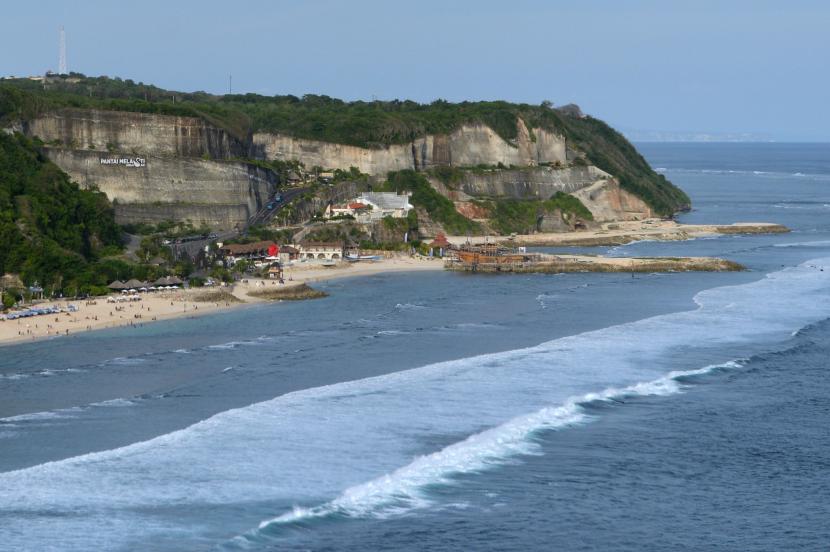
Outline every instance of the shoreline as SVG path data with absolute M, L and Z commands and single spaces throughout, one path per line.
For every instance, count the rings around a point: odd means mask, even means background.
M 158 321 L 207 315 L 252 305 L 292 299 L 268 299 L 270 288 L 288 291 L 294 287 L 338 279 L 387 273 L 449 270 L 460 271 L 457 267 L 445 266 L 443 259 L 395 255 L 378 261 L 362 263 L 341 263 L 333 267 L 302 263 L 285 267 L 285 284 L 278 284 L 275 280 L 247 279 L 225 287 L 195 288 L 142 295 L 141 302 L 107 303 L 106 296 L 87 301 L 62 300 L 41 302 L 37 306 L 55 306 L 65 308 L 71 304 L 78 308 L 78 312 L 36 316 L 14 321 L 0 320 L 0 347 L 38 340 L 65 337 L 96 330 L 135 327 Z M 675 241 L 727 234 L 783 233 L 790 231 L 785 226 L 768 223 L 737 223 L 730 225 L 689 225 L 654 219 L 652 220 L 604 224 L 600 229 L 575 232 L 520 235 L 500 239 L 518 246 L 585 246 L 618 245 L 644 240 Z M 667 259 L 625 258 L 579 255 L 558 255 L 556 260 L 529 272 L 624 272 L 655 271 L 654 263 L 665 265 Z M 678 258 L 672 265 L 673 271 L 700 270 L 703 262 L 716 270 L 739 270 L 723 259 L 705 258 Z M 199 300 L 198 295 L 226 292 L 224 304 L 220 293 L 214 300 Z M 448 236 L 450 243 L 461 244 L 467 241 L 468 237 Z M 484 241 L 487 237 L 472 237 Z
M 305 285 L 350 277 L 399 272 L 443 271 L 443 262 L 439 259 L 396 257 L 368 263 L 343 263 L 334 267 L 324 267 L 319 265 L 287 267 L 285 271 L 285 284 L 278 284 L 275 280 L 251 279 L 225 287 L 195 288 L 148 294 L 143 294 L 141 302 L 107 303 L 107 295 L 89 300 L 69 300 L 47 301 L 36 303 L 41 307 L 54 306 L 65 308 L 71 304 L 78 308 L 77 312 L 35 316 L 16 320 L 0 320 L 0 347 L 28 342 L 72 336 L 77 334 L 106 329 L 136 327 L 159 321 L 202 316 L 258 304 L 273 303 L 288 299 L 269 299 L 260 292 L 276 289 L 288 291 Z M 198 295 L 225 292 L 234 297 L 222 302 L 199 300 Z
M 744 266 L 729 260 L 713 257 L 615 257 L 576 255 L 542 255 L 539 260 L 518 264 L 481 263 L 474 265 L 459 263 L 449 263 L 445 266 L 448 270 L 460 272 L 509 274 L 514 273 L 599 273 L 616 272 L 620 273 L 687 272 L 734 272 L 747 270 Z
M 707 224 L 685 224 L 659 219 L 648 219 L 643 221 L 632 221 L 613 223 L 603 223 L 600 228 L 573 232 L 524 234 L 506 237 L 490 236 L 447 236 L 448 241 L 454 245 L 462 245 L 469 240 L 483 242 L 487 240 L 508 242 L 516 246 L 540 247 L 551 246 L 571 247 L 576 246 L 610 246 L 623 245 L 638 241 L 683 241 L 697 238 L 721 235 L 742 234 L 769 234 L 786 233 L 791 230 L 781 224 L 758 222 L 742 222 L 725 225 Z

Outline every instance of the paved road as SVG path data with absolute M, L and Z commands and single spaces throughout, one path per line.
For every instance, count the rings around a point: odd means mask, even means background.
M 294 199 L 299 196 L 310 190 L 310 188 L 307 187 L 303 188 L 292 188 L 281 192 L 282 198 L 282 202 L 276 205 L 274 209 L 268 209 L 266 205 L 255 214 L 249 221 L 249 226 L 264 224 L 266 224 L 271 220 L 288 204 Z
M 215 233 L 218 237 L 201 240 L 195 240 L 179 244 L 171 244 L 170 247 L 173 253 L 174 259 L 179 259 L 186 254 L 190 259 L 194 259 L 199 252 L 204 250 L 204 247 L 214 242 L 223 242 L 237 237 L 245 233 L 245 230 L 238 230 L 234 229 Z M 271 220 L 288 204 L 294 199 L 311 189 L 307 187 L 305 188 L 294 188 L 286 190 L 282 192 L 283 201 L 276 205 L 274 209 L 268 209 L 267 204 L 250 218 L 247 227 L 263 224 L 267 224 Z

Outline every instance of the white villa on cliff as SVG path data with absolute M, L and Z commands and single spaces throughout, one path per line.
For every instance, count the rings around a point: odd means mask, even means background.
M 358 222 L 368 223 L 380 220 L 385 217 L 400 218 L 405 218 L 413 207 L 409 202 L 410 193 L 406 192 L 402 194 L 391 192 L 365 192 L 356 198 L 339 205 L 330 204 L 327 208 L 325 214 L 326 218 L 347 215 L 352 215 Z

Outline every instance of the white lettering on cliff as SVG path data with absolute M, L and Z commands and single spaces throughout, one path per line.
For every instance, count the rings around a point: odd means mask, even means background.
M 106 158 L 102 157 L 100 160 L 100 165 L 122 165 L 128 167 L 146 167 L 146 159 L 138 157 L 134 158 Z

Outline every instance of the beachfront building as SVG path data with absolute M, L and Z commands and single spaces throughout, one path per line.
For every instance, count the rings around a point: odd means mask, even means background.
M 400 194 L 393 192 L 364 192 L 358 197 L 340 205 L 329 205 L 325 213 L 326 218 L 348 215 L 353 216 L 358 223 L 369 223 L 378 221 L 386 217 L 399 218 L 405 218 L 413 207 L 409 201 L 411 194 L 407 192 Z
M 449 249 L 451 244 L 446 237 L 445 233 L 439 232 L 436 236 L 434 240 L 428 245 L 430 252 L 429 251 L 430 256 L 443 257 Z
M 300 245 L 300 259 L 315 260 L 337 261 L 343 259 L 343 243 L 333 242 L 307 242 Z
M 284 266 L 289 264 L 292 261 L 298 260 L 300 257 L 300 252 L 299 248 L 289 245 L 284 245 L 279 248 L 279 260 L 280 264 Z
M 224 258 L 228 266 L 233 266 L 237 261 L 244 260 L 255 263 L 264 261 L 269 257 L 273 257 L 279 253 L 279 248 L 275 242 L 271 241 L 260 241 L 247 244 L 227 244 L 220 247 L 219 252 Z

